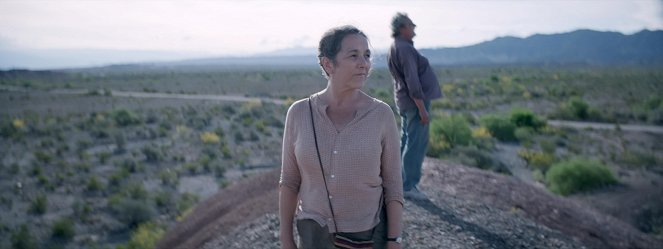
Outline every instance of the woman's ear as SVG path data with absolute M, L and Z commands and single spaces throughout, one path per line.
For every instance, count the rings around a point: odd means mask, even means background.
M 327 74 L 330 75 L 333 73 L 334 66 L 332 60 L 326 57 L 322 57 L 321 61 L 322 63 L 322 65 Z

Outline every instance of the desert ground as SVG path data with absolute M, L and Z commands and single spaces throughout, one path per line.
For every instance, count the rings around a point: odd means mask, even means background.
M 262 68 L 230 69 L 210 67 L 169 68 L 132 66 L 52 71 L 9 70 L 0 72 L 0 173 L 0 248 L 128 248 L 167 240 L 173 234 L 200 231 L 199 247 L 224 238 L 261 222 L 272 225 L 254 229 L 275 232 L 274 200 L 249 202 L 245 208 L 258 210 L 246 219 L 207 231 L 224 231 L 215 237 L 197 228 L 182 232 L 182 224 L 198 219 L 196 210 L 214 198 L 220 206 L 232 204 L 217 197 L 239 186 L 254 186 L 244 182 L 276 171 L 279 167 L 283 122 L 289 103 L 325 88 L 326 82 L 317 68 Z M 434 117 L 431 145 L 427 161 L 431 167 L 427 184 L 445 184 L 444 177 L 432 175 L 456 172 L 441 169 L 455 165 L 485 172 L 506 182 L 516 181 L 531 192 L 578 205 L 608 219 L 610 223 L 597 223 L 587 216 L 587 230 L 602 232 L 596 238 L 611 238 L 613 230 L 644 240 L 639 249 L 658 244 L 663 233 L 663 207 L 660 199 L 663 181 L 663 96 L 663 69 L 648 67 L 477 66 L 473 67 L 441 67 L 436 69 L 445 97 L 433 103 Z M 490 203 L 475 190 L 456 195 L 447 188 L 429 204 L 408 203 L 405 210 L 411 226 L 442 226 L 452 224 L 461 228 L 442 230 L 448 233 L 456 233 L 457 244 L 446 244 L 457 249 L 473 235 L 479 248 L 500 229 L 472 219 L 472 212 L 490 213 L 493 209 L 504 210 L 506 206 L 476 207 Z M 553 222 L 537 219 L 527 209 L 517 226 L 522 232 L 498 234 L 505 246 L 527 246 L 537 232 L 555 240 L 544 240 L 539 246 L 579 247 L 597 248 L 591 239 L 569 236 Z M 615 180 L 561 192 L 555 188 L 554 171 L 581 157 L 608 170 Z M 364 91 L 393 106 L 390 78 L 386 69 L 374 69 Z M 424 224 L 415 214 L 439 216 L 447 212 L 455 215 L 445 223 Z M 480 219 L 495 219 L 505 226 L 513 221 L 502 216 L 482 215 Z M 610 231 L 590 230 L 597 224 L 609 224 L 617 227 Z M 463 140 L 449 140 L 453 134 L 462 134 Z M 415 248 L 427 248 L 433 245 L 416 244 Z M 455 200 L 444 205 L 445 197 Z

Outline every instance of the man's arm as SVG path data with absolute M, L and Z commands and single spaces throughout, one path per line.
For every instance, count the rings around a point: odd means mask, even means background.
M 420 118 L 420 122 L 425 125 L 429 123 L 429 115 L 425 107 L 423 99 L 425 98 L 418 73 L 417 55 L 418 53 L 414 47 L 410 46 L 403 46 L 398 48 L 398 54 L 399 62 L 403 70 L 404 76 L 404 80 L 407 87 L 410 98 L 414 101 L 417 107 L 419 114 Z
M 424 101 L 422 99 L 418 99 L 414 98 L 413 99 L 417 107 L 419 113 L 420 119 L 421 124 L 426 125 L 429 123 L 429 116 L 428 112 L 425 107 Z

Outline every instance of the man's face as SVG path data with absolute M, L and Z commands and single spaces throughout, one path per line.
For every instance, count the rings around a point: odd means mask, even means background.
M 408 40 L 412 40 L 416 35 L 415 31 L 416 25 L 411 21 L 410 21 L 402 27 L 400 31 L 402 36 L 406 39 Z

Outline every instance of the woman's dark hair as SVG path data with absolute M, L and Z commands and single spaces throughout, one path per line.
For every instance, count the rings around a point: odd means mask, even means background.
M 322 64 L 322 58 L 325 57 L 331 60 L 336 65 L 336 55 L 340 52 L 343 39 L 348 35 L 358 34 L 368 39 L 366 35 L 362 31 L 355 27 L 350 25 L 343 26 L 332 28 L 325 32 L 322 37 L 319 43 L 318 52 L 318 58 L 320 66 L 323 72 L 323 76 L 328 77 L 329 75 L 325 70 Z

